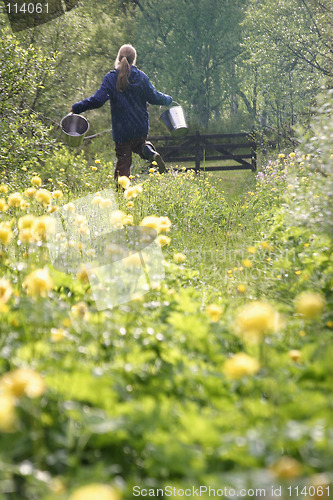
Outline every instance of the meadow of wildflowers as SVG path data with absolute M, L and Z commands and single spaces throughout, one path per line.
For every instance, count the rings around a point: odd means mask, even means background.
M 329 228 L 331 194 L 315 153 L 287 152 L 266 163 L 239 196 L 229 200 L 224 191 L 223 178 L 213 174 L 196 174 L 176 165 L 162 175 L 155 170 L 119 180 L 120 190 L 114 191 L 110 164 L 97 158 L 92 162 L 61 148 L 41 171 L 1 172 L 0 187 L 0 307 L 1 323 L 0 352 L 0 499 L 114 500 L 132 498 L 135 484 L 155 491 L 168 485 L 178 489 L 201 485 L 236 489 L 284 487 L 283 498 L 289 498 L 288 487 L 304 488 L 303 498 L 328 498 L 332 491 L 333 449 L 332 420 L 333 345 L 332 290 L 333 281 L 332 238 Z M 148 229 L 163 253 L 164 279 L 145 288 L 143 293 L 133 292 L 129 301 L 110 308 L 97 309 L 87 265 L 68 273 L 51 264 L 48 243 L 49 233 L 69 252 L 85 252 L 84 244 L 92 229 L 84 216 L 76 211 L 75 199 L 93 193 L 92 205 L 108 212 L 109 223 L 117 230 Z M 137 252 L 124 253 L 121 245 L 111 243 L 102 258 L 118 261 L 134 276 L 143 263 Z M 76 233 L 83 239 L 63 240 L 54 222 L 56 214 L 62 211 L 71 215 Z M 112 189 L 118 207 L 112 209 L 112 200 L 103 196 L 104 189 Z M 102 257 L 89 248 L 90 263 Z

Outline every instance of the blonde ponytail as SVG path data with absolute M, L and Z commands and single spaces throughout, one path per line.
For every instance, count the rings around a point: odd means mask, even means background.
M 131 45 L 127 44 L 122 46 L 119 50 L 116 61 L 115 62 L 115 66 L 119 71 L 117 79 L 116 86 L 117 91 L 122 92 L 126 89 L 129 83 L 129 78 L 131 70 L 130 65 L 135 65 L 136 61 L 136 56 L 137 56 L 135 48 Z

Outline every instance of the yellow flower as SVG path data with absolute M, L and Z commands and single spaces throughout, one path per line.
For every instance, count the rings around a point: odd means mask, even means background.
M 250 340 L 257 340 L 266 333 L 275 333 L 281 326 L 281 320 L 279 315 L 275 309 L 269 304 L 259 301 L 254 301 L 242 307 L 236 316 L 235 323 L 236 328 L 241 334 L 245 334 Z
M 54 342 L 58 342 L 64 339 L 66 335 L 66 330 L 61 328 L 59 329 L 55 328 L 51 328 L 51 341 Z
M 0 432 L 13 432 L 15 428 L 16 419 L 15 404 L 15 399 L 11 394 L 7 394 L 3 393 L 4 394 L 0 394 Z
M 323 312 L 326 302 L 324 297 L 320 293 L 312 292 L 303 292 L 297 296 L 295 300 L 295 306 L 296 312 L 308 319 L 316 318 Z
M 41 396 L 45 392 L 46 388 L 45 384 L 40 374 L 33 370 L 28 368 L 21 368 L 5 373 L 0 380 L 0 387 L 5 394 L 10 394 L 14 397 L 18 398 L 24 395 L 30 398 L 36 398 Z
M 30 228 L 32 228 L 35 218 L 33 215 L 29 214 L 26 215 L 18 219 L 18 229 L 20 230 Z
M 159 218 L 160 222 L 160 231 L 163 232 L 169 232 L 170 229 L 172 224 L 169 218 L 165 216 L 163 216 Z
M 111 225 L 118 229 L 122 229 L 123 227 L 123 221 L 126 216 L 126 215 L 123 211 L 119 210 L 114 210 L 110 215 L 110 221 Z
M 33 198 L 35 196 L 36 192 L 36 188 L 32 187 L 31 188 L 27 188 L 24 192 L 24 195 L 30 198 Z
M 246 286 L 243 284 L 239 284 L 237 288 L 237 291 L 240 293 L 244 293 L 246 290 Z
M 220 318 L 223 312 L 223 308 L 220 306 L 213 304 L 211 304 L 206 307 L 205 312 L 212 322 L 217 322 Z
M 255 254 L 256 252 L 256 248 L 253 246 L 251 246 L 247 248 L 247 251 L 251 254 Z
M 156 239 L 156 243 L 161 247 L 166 246 L 164 245 L 169 245 L 172 239 L 165 235 L 159 235 Z
M 42 179 L 39 176 L 35 176 L 31 179 L 31 183 L 35 186 L 36 186 L 40 187 L 42 183 Z
M 296 361 L 300 361 L 301 357 L 301 352 L 298 350 L 290 350 L 288 353 L 289 358 L 293 361 L 298 362 Z
M 296 155 L 296 153 L 295 152 L 291 152 L 289 155 L 290 158 L 294 158 Z
M 52 192 L 52 197 L 55 199 L 59 199 L 63 197 L 63 192 L 60 190 L 56 190 Z
M 69 500 L 120 500 L 120 496 L 116 490 L 110 486 L 103 484 L 99 484 L 91 484 L 81 487 L 74 491 L 74 493 L 70 496 Z
M 248 259 L 243 259 L 242 263 L 245 268 L 251 268 L 253 265 L 252 261 L 251 261 Z
M 149 173 L 154 173 L 156 169 L 154 168 L 150 168 L 149 171 Z
M 83 283 L 87 283 L 89 280 L 88 276 L 87 271 L 84 265 L 82 265 L 79 270 L 77 274 L 77 278 Z
M 91 170 L 93 171 L 97 171 L 99 169 L 95 166 L 91 166 Z
M 154 215 L 150 216 L 148 216 L 141 220 L 141 221 L 139 224 L 139 226 L 149 227 L 155 229 L 159 234 L 161 228 L 160 217 L 158 217 Z
M 32 228 L 32 234 L 37 238 L 44 238 L 49 234 L 54 233 L 56 227 L 54 218 L 51 217 L 47 215 L 45 215 L 35 218 Z
M 278 158 L 281 159 L 285 158 L 285 154 L 282 153 L 278 155 Z
M 302 467 L 300 463 L 296 460 L 291 457 L 283 456 L 274 464 L 270 468 L 274 475 L 281 479 L 289 479 L 300 476 L 302 472 Z
M 262 241 L 260 244 L 261 248 L 265 250 L 269 250 L 272 251 L 273 249 L 272 245 L 268 242 L 266 241 Z
M 10 282 L 4 278 L 0 279 L 0 302 L 3 303 L 7 303 L 10 298 L 12 294 L 12 287 Z
M 53 288 L 53 281 L 48 272 L 48 270 L 44 269 L 37 269 L 30 273 L 25 279 L 23 283 L 23 289 L 25 289 L 28 294 L 34 297 L 41 296 L 46 296 L 49 291 Z
M 9 189 L 8 190 L 8 186 L 5 184 L 1 184 L 0 187 L 0 192 L 4 194 L 7 194 Z
M 20 193 L 16 192 L 14 193 L 13 193 L 8 196 L 8 200 L 7 202 L 10 207 L 20 207 L 22 201 L 22 197 Z
M 72 213 L 75 212 L 75 205 L 71 202 L 67 204 L 66 204 L 63 206 L 64 210 Z
M 182 253 L 175 253 L 173 256 L 173 260 L 177 263 L 184 263 L 186 260 L 186 255 L 185 255 Z
M 118 184 L 126 190 L 129 188 L 130 184 L 130 179 L 126 176 L 122 176 L 118 177 Z
M 141 185 L 139 183 L 138 185 L 130 186 L 124 191 L 124 197 L 129 200 L 133 198 L 136 198 L 142 191 L 143 190 Z
M 260 367 L 259 363 L 256 359 L 251 357 L 244 353 L 238 353 L 224 363 L 223 369 L 223 373 L 228 377 L 235 379 L 239 379 L 245 376 L 252 375 L 256 374 L 259 371 Z
M 128 267 L 140 267 L 142 264 L 140 256 L 138 253 L 134 253 L 136 254 L 131 254 L 126 257 L 123 259 L 122 260 L 123 265 L 124 265 Z
M 24 229 L 23 229 L 19 232 L 18 237 L 19 240 L 24 243 L 28 243 L 33 240 L 33 237 L 32 232 L 30 228 L 26 228 Z
M 0 225 L 0 242 L 1 242 L 6 246 L 9 244 L 13 236 L 13 233 L 9 223 L 7 222 L 1 222 Z
M 72 306 L 71 310 L 72 314 L 76 317 L 79 317 L 83 319 L 86 319 L 88 315 L 88 308 L 85 302 L 81 301 L 76 304 Z
M 3 198 L 1 198 L 0 201 L 0 211 L 5 212 L 7 211 L 9 207 L 8 206 L 5 199 Z
M 52 197 L 52 193 L 46 189 L 42 189 L 38 190 L 35 196 L 36 200 L 46 205 L 48 205 L 51 203 Z
M 126 207 L 129 208 L 133 208 L 134 206 L 134 202 L 130 201 L 126 203 Z
M 104 199 L 102 198 L 100 202 L 100 208 L 107 208 L 111 206 L 112 204 L 112 200 L 108 199 Z

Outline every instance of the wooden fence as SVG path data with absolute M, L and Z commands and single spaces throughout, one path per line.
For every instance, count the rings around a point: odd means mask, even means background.
M 203 170 L 210 171 L 233 170 L 249 169 L 256 172 L 256 142 L 254 136 L 250 133 L 216 134 L 200 134 L 199 130 L 192 135 L 188 135 L 181 139 L 175 139 L 170 136 L 153 136 L 148 138 L 154 143 L 156 148 L 163 158 L 165 162 L 171 162 L 175 164 L 190 162 L 195 164 L 194 171 L 199 171 Z M 219 162 L 227 160 L 234 163 L 214 166 L 205 164 L 213 161 Z

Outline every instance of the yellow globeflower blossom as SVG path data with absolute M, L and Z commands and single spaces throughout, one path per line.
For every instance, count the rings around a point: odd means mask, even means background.
M 124 225 L 132 225 L 134 220 L 132 215 L 125 215 L 122 219 L 123 226 Z
M 33 239 L 33 237 L 32 232 L 30 228 L 24 228 L 19 232 L 18 237 L 19 240 L 24 243 L 28 243 L 32 241 Z
M 0 302 L 3 303 L 7 303 L 10 298 L 13 292 L 12 287 L 10 282 L 4 278 L 0 279 Z
M 248 259 L 243 259 L 242 263 L 245 268 L 251 268 L 253 265 L 252 261 L 251 261 Z
M 127 190 L 130 185 L 130 179 L 126 176 L 122 176 L 118 177 L 118 184 L 126 190 Z
M 221 306 L 213 304 L 211 304 L 207 306 L 205 310 L 206 315 L 210 318 L 212 322 L 217 322 L 220 318 L 223 312 L 223 308 Z
M 0 225 L 0 242 L 4 244 L 6 246 L 9 244 L 13 236 L 13 233 L 10 224 L 7 222 L 1 222 Z
M 112 206 L 112 200 L 110 199 L 106 199 L 102 198 L 100 202 L 100 208 L 108 208 Z
M 0 432 L 13 432 L 15 428 L 16 418 L 15 405 L 15 401 L 14 397 L 10 394 L 3 393 L 2 395 L 0 392 Z
M 14 192 L 8 196 L 8 198 L 7 202 L 10 207 L 20 207 L 22 201 L 22 197 L 20 193 L 18 192 Z
M 48 205 L 51 203 L 52 199 L 52 193 L 46 189 L 41 189 L 37 191 L 35 197 L 37 201 L 44 204 L 44 205 Z
M 251 254 L 255 254 L 256 252 L 256 248 L 253 246 L 251 246 L 247 248 L 247 251 Z
M 59 328 L 51 328 L 51 333 L 50 337 L 52 342 L 58 342 L 64 339 L 66 335 L 67 331 L 65 329 Z
M 81 487 L 74 491 L 74 493 L 70 496 L 69 500 L 120 500 L 120 496 L 116 490 L 109 485 L 101 484 L 91 484 Z
M 14 397 L 20 397 L 24 395 L 30 398 L 36 398 L 44 394 L 46 387 L 42 377 L 38 372 L 28 368 L 21 368 L 5 373 L 0 379 L 0 387 L 3 393 L 10 394 Z
M 126 203 L 126 207 L 129 208 L 133 208 L 134 206 L 134 202 L 130 201 Z
M 33 178 L 32 176 L 31 183 L 35 186 L 36 186 L 40 187 L 42 183 L 42 179 L 38 176 L 34 176 Z
M 29 188 L 28 188 L 24 191 L 24 195 L 30 198 L 33 198 L 35 196 L 36 192 L 36 188 L 32 187 Z
M 269 304 L 259 301 L 254 301 L 243 306 L 238 313 L 235 320 L 235 326 L 237 331 L 252 340 L 257 340 L 266 333 L 275 333 L 281 326 L 281 318 L 277 311 Z
M 124 263 L 122 264 L 128 267 L 140 267 L 142 264 L 141 259 L 139 253 L 134 253 L 136 254 L 131 254 L 126 257 L 120 262 Z
M 135 198 L 141 193 L 142 193 L 143 188 L 142 187 L 140 184 L 136 184 L 138 185 L 130 186 L 124 191 L 124 197 L 129 200 L 133 198 Z
M 119 210 L 114 210 L 116 211 L 111 212 L 110 217 L 110 221 L 111 225 L 118 229 L 122 229 L 123 227 L 123 221 L 126 216 L 126 215 L 123 211 Z
M 235 379 L 239 379 L 245 376 L 252 375 L 256 374 L 260 368 L 259 362 L 255 359 L 244 353 L 237 353 L 231 358 L 227 360 L 224 364 L 223 369 L 223 373 L 228 377 Z
M 184 263 L 186 260 L 186 255 L 185 255 L 182 253 L 175 253 L 173 256 L 173 260 L 177 263 Z
M 0 201 L 0 211 L 5 212 L 8 210 L 9 206 L 7 204 L 5 199 L 3 198 L 1 198 Z
M 246 289 L 246 286 L 243 284 L 239 284 L 237 288 L 237 291 L 240 293 L 245 293 Z
M 163 216 L 159 218 L 160 220 L 160 231 L 163 232 L 169 232 L 170 229 L 172 224 L 169 218 L 165 216 Z
M 103 200 L 102 196 L 98 193 L 96 193 L 92 201 L 92 204 L 98 206 L 99 206 L 102 200 Z
M 55 231 L 56 227 L 54 218 L 51 217 L 47 215 L 42 215 L 44 216 L 36 217 L 32 227 L 32 233 L 34 237 L 39 238 L 44 238 L 49 234 L 53 234 Z
M 290 350 L 288 353 L 289 358 L 293 361 L 298 362 L 296 361 L 300 361 L 301 357 L 301 352 L 298 350 Z
M 157 232 L 158 234 L 161 230 L 161 228 L 160 217 L 154 216 L 156 215 L 152 215 L 146 217 L 140 221 L 139 226 L 149 227 L 155 229 Z
M 82 265 L 79 270 L 77 274 L 77 278 L 83 283 L 87 283 L 89 280 L 88 276 L 87 271 L 84 265 Z
M 18 229 L 20 230 L 30 228 L 32 228 L 33 224 L 35 220 L 35 216 L 31 215 L 32 214 L 28 214 L 24 216 L 19 218 L 18 223 Z
M 46 296 L 49 291 L 53 288 L 53 281 L 48 272 L 48 270 L 44 269 L 37 269 L 30 273 L 25 279 L 22 286 L 24 290 L 26 290 L 27 294 L 34 297 L 41 296 Z
M 159 235 L 156 239 L 156 243 L 161 247 L 165 246 L 170 244 L 171 240 L 171 238 L 167 236 L 162 234 L 163 235 Z
M 308 319 L 316 318 L 323 312 L 326 302 L 324 297 L 320 293 L 312 292 L 303 292 L 297 296 L 295 300 L 295 306 L 296 312 Z
M 86 319 L 88 315 L 88 307 L 85 302 L 81 301 L 76 304 L 72 306 L 71 310 L 72 314 L 76 317 L 79 317 L 83 319 Z
M 277 462 L 273 464 L 270 468 L 274 475 L 281 479 L 289 479 L 297 477 L 301 475 L 302 471 L 302 466 L 298 461 L 291 457 L 283 456 Z
M 63 206 L 64 210 L 72 213 L 75 212 L 75 205 L 71 202 L 69 203 L 68 203 Z
M 56 190 L 52 192 L 52 197 L 55 199 L 59 199 L 63 197 L 63 192 L 60 190 Z
M 7 185 L 5 184 L 1 184 L 0 187 L 0 192 L 4 194 L 7 194 L 9 189 Z

